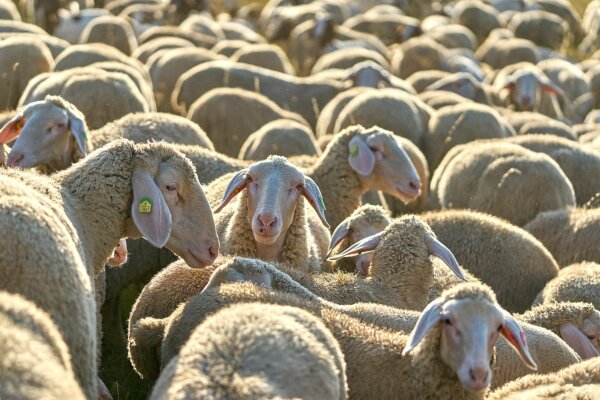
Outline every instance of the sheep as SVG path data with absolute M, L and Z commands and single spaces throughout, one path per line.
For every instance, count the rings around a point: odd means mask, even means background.
M 281 119 L 270 122 L 249 136 L 241 147 L 238 157 L 243 160 L 260 160 L 265 159 L 270 155 L 279 155 L 288 157 L 298 155 L 320 156 L 321 152 L 312 132 L 304 125 L 292 120 Z
M 48 35 L 43 29 L 36 25 L 19 21 L 7 20 L 0 20 L 0 32 L 5 32 L 32 33 L 44 35 Z
M 323 138 L 324 136 L 333 134 L 336 121 L 340 113 L 346 105 L 358 95 L 370 90 L 373 88 L 361 87 L 355 87 L 344 91 L 339 94 L 332 99 L 327 104 L 322 110 L 317 120 L 315 134 L 318 139 Z
M 217 42 L 212 48 L 211 46 L 211 51 L 217 54 L 228 58 L 232 56 L 234 53 L 248 44 L 247 42 L 240 40 L 224 40 Z
M 561 209 L 575 206 L 575 194 L 571 183 L 555 161 L 545 154 L 533 152 L 515 144 L 495 142 L 480 143 L 472 142 L 457 146 L 450 150 L 434 173 L 431 185 L 432 199 L 437 200 L 442 209 L 454 209 L 467 208 L 488 213 L 505 219 L 518 226 L 523 226 L 535 218 L 539 212 Z
M 430 38 L 424 36 L 411 39 L 403 43 L 394 54 L 391 61 L 392 68 L 392 72 L 396 75 L 404 79 L 408 78 L 414 73 L 424 70 L 440 70 L 444 71 L 448 69 L 446 61 L 447 55 L 447 50 L 441 45 Z
M 534 120 L 524 123 L 521 127 L 517 134 L 520 136 L 529 135 L 550 135 L 555 136 L 573 141 L 576 140 L 575 134 L 570 126 L 562 122 L 549 118 L 545 120 L 539 118 L 534 118 Z
M 429 122 L 429 126 L 422 140 L 422 147 L 430 168 L 435 171 L 442 160 L 452 148 L 478 139 L 491 138 L 500 138 L 512 136 L 512 132 L 507 128 L 508 124 L 493 108 L 473 103 L 464 103 L 446 107 L 434 114 Z
M 388 51 L 384 44 L 375 36 L 366 33 L 355 31 L 346 27 L 337 25 L 335 21 L 328 16 L 319 15 L 315 18 L 299 24 L 291 31 L 288 43 L 288 51 L 290 59 L 296 70 L 299 76 L 305 76 L 309 74 L 315 63 L 322 55 L 338 49 L 347 48 L 364 48 L 376 51 L 384 57 L 388 57 Z
M 555 257 L 559 265 L 564 266 L 574 263 L 586 261 L 600 262 L 600 253 L 595 245 L 597 228 L 600 221 L 600 209 L 583 207 L 560 210 L 548 211 L 539 214 L 523 228 L 529 232 L 539 240 Z
M 290 75 L 295 75 L 294 69 L 287 56 L 279 46 L 268 44 L 250 44 L 239 49 L 230 57 L 231 61 L 249 64 Z
M 429 91 L 442 90 L 456 93 L 467 99 L 486 105 L 492 105 L 493 98 L 487 93 L 491 91 L 488 86 L 480 82 L 471 74 L 467 72 L 459 72 L 444 77 L 426 87 L 424 92 Z
M 41 40 L 49 49 L 53 59 L 56 59 L 70 44 L 67 42 L 53 36 L 45 35 L 41 35 L 34 33 L 24 33 L 4 32 L 0 34 L 0 40 L 15 37 L 17 36 L 21 38 L 32 38 Z
M 192 14 L 179 24 L 180 29 L 184 31 L 192 31 L 201 33 L 206 35 L 215 37 L 218 40 L 222 40 L 226 39 L 226 38 L 219 24 L 215 21 L 209 16 L 202 14 Z
M 200 145 L 212 150 L 212 144 L 203 131 L 193 123 L 181 117 L 160 113 L 145 113 L 129 114 L 96 130 L 89 132 L 86 126 L 86 119 L 75 106 L 58 96 L 47 96 L 44 100 L 28 104 L 9 120 L 0 130 L 0 142 L 5 143 L 17 139 L 12 146 L 9 165 L 25 168 L 36 167 L 47 172 L 65 169 L 86 155 L 91 151 L 124 136 L 136 142 L 146 142 L 152 139 L 160 139 L 171 142 Z M 49 129 L 53 132 L 52 136 L 45 134 Z
M 582 96 L 586 95 L 591 91 L 590 79 L 581 69 L 574 64 L 568 61 L 554 58 L 554 59 L 545 60 L 538 63 L 537 65 L 553 83 L 562 89 L 567 98 L 571 101 L 575 101 Z
M 66 399 L 83 400 L 85 398 L 75 378 L 70 355 L 58 329 L 47 314 L 38 308 L 33 303 L 18 295 L 0 291 L 0 349 L 3 355 L 0 364 L 0 395 L 4 398 L 15 398 L 29 400 L 44 398 L 53 400 Z
M 54 21 L 50 20 L 46 29 L 55 36 L 68 42 L 74 44 L 78 43 L 81 33 L 88 24 L 96 18 L 103 16 L 110 15 L 107 10 L 94 8 L 95 9 L 86 9 L 78 10 L 73 13 L 69 12 L 63 13 L 58 13 L 58 21 Z
M 427 213 L 422 215 L 422 219 L 431 226 L 436 235 L 455 255 L 460 264 L 486 284 L 490 285 L 497 294 L 500 304 L 513 312 L 522 312 L 529 308 L 537 294 L 547 282 L 558 274 L 559 268 L 549 251 L 533 236 L 526 231 L 491 215 L 465 210 L 448 210 Z
M 561 48 L 568 31 L 568 25 L 563 19 L 556 15 L 542 10 L 529 10 L 515 15 L 510 21 L 507 28 L 513 31 L 516 37 L 530 40 L 539 46 L 545 47 L 557 50 Z
M 544 375 L 532 375 L 513 381 L 489 394 L 488 399 L 492 400 L 507 399 L 513 400 L 536 399 L 592 399 L 596 398 L 600 387 L 600 382 L 598 378 L 600 375 L 600 358 L 596 357 L 561 370 L 556 373 L 551 373 Z
M 335 80 L 311 78 L 299 78 L 249 65 L 236 64 L 229 61 L 212 61 L 191 69 L 182 75 L 177 82 L 171 98 L 172 107 L 185 115 L 189 110 L 191 105 L 200 97 L 206 94 L 209 90 L 223 86 L 235 87 L 258 92 L 273 101 L 281 107 L 286 109 L 293 110 L 301 115 L 313 129 L 316 123 L 316 117 L 325 104 L 341 91 L 347 87 L 346 83 Z
M 103 16 L 94 19 L 84 28 L 79 39 L 79 43 L 86 43 L 101 42 L 112 46 L 116 48 L 126 55 L 131 55 L 137 46 L 137 42 L 133 30 L 127 21 L 122 18 L 115 16 Z
M 416 91 L 417 93 L 421 93 L 425 91 L 429 86 L 442 79 L 452 74 L 449 72 L 440 70 L 432 69 L 430 70 L 418 71 L 410 75 L 406 80 Z
M 255 303 L 235 305 L 217 312 L 199 325 L 179 354 L 163 371 L 152 392 L 150 399 L 164 399 L 193 392 L 195 397 L 210 398 L 229 397 L 266 398 L 347 399 L 347 387 L 344 357 L 338 343 L 322 321 L 306 311 L 293 307 Z
M 86 117 L 86 122 L 89 128 L 96 129 L 131 112 L 150 112 L 150 107 L 131 79 L 123 73 L 109 72 L 93 67 L 84 67 L 50 74 L 39 81 L 32 80 L 19 100 L 19 106 L 23 106 L 29 103 L 42 100 L 48 95 L 58 95 L 75 105 Z M 89 96 L 89 93 L 94 93 L 94 96 Z
M 586 74 L 590 81 L 591 88 L 591 92 L 593 99 L 593 104 L 594 108 L 600 108 L 600 67 L 597 67 L 597 65 L 587 71 Z
M 178 48 L 166 50 L 156 63 L 151 74 L 152 83 L 158 111 L 165 112 L 174 112 L 171 106 L 170 100 L 178 78 L 186 71 L 204 62 L 217 60 L 226 58 L 209 50 L 198 48 Z
M 532 308 L 522 315 L 515 316 L 518 320 L 543 327 L 558 335 L 574 349 L 583 360 L 600 355 L 598 351 L 600 347 L 600 312 L 594 308 L 591 304 L 578 302 L 560 302 L 558 303 L 545 303 Z
M 80 246 L 75 239 L 77 235 L 75 229 L 59 206 L 52 200 L 61 196 L 52 184 L 45 196 L 26 186 L 20 180 L 1 174 L 0 181 L 2 188 L 0 229 L 5 236 L 4 244 L 13 251 L 7 252 L 0 262 L 0 289 L 21 295 L 49 314 L 62 336 L 69 351 L 77 381 L 88 398 L 96 398 L 98 390 L 97 381 L 96 330 L 95 305 L 93 283 L 79 252 Z M 23 243 L 28 243 L 27 252 L 15 251 L 22 247 Z M 18 356 L 24 362 L 26 358 Z M 62 379 L 69 379 L 66 374 Z
M 526 39 L 514 38 L 501 38 L 499 32 L 497 35 L 492 32 L 486 41 L 482 43 L 475 54 L 477 59 L 495 69 L 500 69 L 513 64 L 521 62 L 527 62 L 535 64 L 538 60 L 539 56 L 539 52 L 534 43 Z
M 371 236 L 384 230 L 391 222 L 391 217 L 388 211 L 382 207 L 366 204 L 356 209 L 352 214 L 336 227 L 332 235 L 328 250 L 327 255 L 337 254 L 333 252 L 334 248 L 338 246 L 343 250 L 365 238 Z M 345 272 L 355 272 L 359 275 L 366 276 L 368 275 L 370 265 L 373 257 L 373 253 L 366 253 L 357 255 L 355 259 L 347 258 L 343 258 L 335 261 L 334 268 Z
M 500 28 L 501 24 L 498 13 L 494 8 L 487 4 L 481 2 L 469 0 L 463 0 L 455 4 L 452 10 L 451 17 L 453 22 L 457 23 L 466 27 L 471 30 L 476 37 L 479 43 L 483 43 L 493 29 Z
M 17 107 L 19 98 L 25 90 L 26 86 L 31 79 L 37 75 L 51 71 L 54 67 L 54 60 L 48 48 L 41 40 L 34 37 L 14 37 L 5 39 L 0 42 L 0 85 L 6 89 L 0 100 L 0 110 L 13 109 Z
M 267 160 L 255 163 L 231 176 L 225 176 L 209 185 L 206 189 L 216 214 L 223 213 L 217 216 L 216 222 L 223 253 L 276 261 L 288 267 L 302 271 L 321 272 L 321 261 L 330 238 L 328 230 L 329 226 L 325 217 L 325 206 L 320 190 L 316 183 L 283 157 L 270 156 Z M 321 222 L 306 211 L 304 198 L 314 210 Z M 226 207 L 239 193 L 237 201 Z M 229 182 L 225 189 L 223 182 Z
M 312 75 L 331 69 L 345 69 L 350 68 L 361 62 L 367 61 L 371 61 L 377 64 L 386 70 L 390 70 L 389 62 L 382 55 L 375 51 L 361 48 L 342 48 L 323 55 L 315 63 L 311 70 Z
M 359 206 L 361 196 L 370 190 L 377 190 L 391 195 L 406 203 L 416 202 L 420 204 L 423 199 L 427 197 L 426 180 L 420 176 L 415 165 L 423 156 L 411 150 L 416 150 L 416 146 L 412 149 L 408 140 L 396 137 L 390 132 L 375 126 L 367 129 L 359 125 L 344 129 L 334 137 L 318 160 L 314 160 L 306 172 L 320 187 L 329 188 L 323 194 L 325 204 L 334 204 L 326 209 L 325 215 L 331 225 L 336 226 Z
M 493 292 L 483 285 L 465 284 L 446 292 L 428 306 L 422 314 L 408 338 L 405 333 L 389 331 L 369 325 L 330 309 L 325 309 L 315 312 L 331 331 L 340 344 L 347 363 L 347 379 L 350 397 L 364 399 L 375 396 L 380 399 L 395 398 L 401 393 L 411 398 L 440 398 L 441 393 L 447 393 L 450 398 L 483 398 L 483 390 L 490 385 L 492 372 L 489 366 L 498 334 L 487 334 L 498 331 L 515 344 L 523 361 L 532 369 L 537 368 L 528 350 L 524 333 L 518 323 L 496 303 Z M 233 286 L 224 286 L 218 290 L 207 290 L 180 307 L 173 316 L 173 321 L 166 327 L 165 346 L 169 344 L 181 346 L 199 320 L 203 320 L 204 316 L 239 298 L 254 298 L 260 301 L 265 289 L 254 289 L 254 297 L 250 287 L 237 284 Z M 466 336 L 481 329 L 485 338 L 476 348 L 464 348 L 465 352 L 474 351 L 476 355 L 459 357 L 459 361 L 449 361 L 452 354 L 460 350 L 442 339 L 458 328 Z M 364 371 L 372 369 L 372 363 L 386 366 L 386 373 L 368 377 L 369 385 L 364 379 Z M 237 295 L 231 291 L 229 287 L 237 289 Z M 440 322 L 451 318 L 450 324 Z
M 380 13 L 372 12 L 372 8 L 368 13 L 359 14 L 345 21 L 343 26 L 352 30 L 372 34 L 379 38 L 385 45 L 390 46 L 396 43 L 400 43 L 420 34 L 419 20 L 403 15 L 384 12 Z
M 569 179 L 573 186 L 577 206 L 584 206 L 595 194 L 600 192 L 600 186 L 597 182 L 595 174 L 600 168 L 600 156 L 594 151 L 590 150 L 574 141 L 548 135 L 523 135 L 504 139 L 502 140 L 517 144 L 532 151 L 546 154 L 554 159 L 559 165 L 561 169 Z
M 277 104 L 261 94 L 235 88 L 217 88 L 209 91 L 193 103 L 188 114 L 188 118 L 202 127 L 214 144 L 217 151 L 232 157 L 237 157 L 243 144 L 251 134 L 270 122 L 280 119 L 288 119 L 306 125 L 306 121 L 298 114 L 280 108 Z
M 248 26 L 247 21 L 242 18 L 239 22 L 235 21 L 226 21 L 222 20 L 218 21 L 219 24 L 227 40 L 242 40 L 251 43 L 258 44 L 262 43 L 266 43 L 265 38 L 258 34 L 255 30 Z
M 156 26 L 149 28 L 139 35 L 137 39 L 139 44 L 143 44 L 154 39 L 161 37 L 177 37 L 191 42 L 199 48 L 211 49 L 217 42 L 216 38 L 191 31 L 184 31 L 176 26 Z
M 0 3 L 0 19 L 5 20 L 10 20 L 21 21 L 21 17 L 18 10 L 16 6 L 12 1 L 6 0 L 2 0 Z
M 448 49 L 467 49 L 474 52 L 478 46 L 478 42 L 476 37 L 473 32 L 463 25 L 455 24 L 450 24 L 448 25 L 443 25 L 430 30 L 426 32 L 426 36 L 431 38 Z
M 600 303 L 600 299 L 598 293 L 600 270 L 599 264 L 595 262 L 580 262 L 563 267 L 557 276 L 546 284 L 535 300 L 534 305 L 557 302 L 582 302 L 591 303 L 597 310 Z
M 389 88 L 375 91 L 368 91 L 358 95 L 343 108 L 336 120 L 333 133 L 337 133 L 350 125 L 377 126 L 393 132 L 397 135 L 408 139 L 419 147 L 426 130 L 432 110 L 414 96 L 398 89 Z M 394 114 L 384 111 L 394 109 Z

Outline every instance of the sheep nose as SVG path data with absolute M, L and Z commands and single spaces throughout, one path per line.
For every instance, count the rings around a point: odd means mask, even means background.
M 21 163 L 24 158 L 24 154 L 20 152 L 12 150 L 10 153 L 7 160 L 7 164 L 9 167 L 13 167 L 17 166 Z
M 277 218 L 274 214 L 270 213 L 262 213 L 264 214 L 259 214 L 258 219 L 262 226 L 270 228 L 274 226 L 277 222 Z
M 471 379 L 476 386 L 480 387 L 484 386 L 487 379 L 490 370 L 484 367 L 475 367 L 477 368 L 473 368 L 469 369 L 469 374 Z
M 219 249 L 219 246 L 209 246 L 208 250 L 209 252 L 209 254 L 213 261 L 217 258 Z
M 420 190 L 421 188 L 421 182 L 419 181 L 410 181 L 409 183 L 409 187 L 414 190 Z

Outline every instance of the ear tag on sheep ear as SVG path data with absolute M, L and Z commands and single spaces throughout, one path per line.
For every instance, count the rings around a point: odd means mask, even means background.
M 357 154 L 358 152 L 358 146 L 356 145 L 352 145 L 350 148 L 349 152 L 350 156 L 353 156 Z
M 325 205 L 323 197 L 320 195 L 319 194 L 318 198 L 321 206 L 323 210 L 327 210 Z
M 151 200 L 147 197 L 144 197 L 138 204 L 138 212 L 143 213 L 151 213 L 153 204 Z

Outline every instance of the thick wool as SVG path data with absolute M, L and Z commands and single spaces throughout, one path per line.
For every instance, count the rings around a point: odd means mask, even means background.
M 224 309 L 209 317 L 195 329 L 179 354 L 165 370 L 154 388 L 151 399 L 182 398 L 194 397 L 199 398 L 260 399 L 269 398 L 347 399 L 347 390 L 344 357 L 338 343 L 323 323 L 318 318 L 303 310 L 293 307 L 251 303 L 235 305 Z
M 559 302 L 555 303 L 545 303 L 536 306 L 521 315 L 516 316 L 519 320 L 545 328 L 560 336 L 560 328 L 567 324 L 572 324 L 581 330 L 583 329 L 584 321 L 589 320 L 595 322 L 596 325 L 600 326 L 600 312 L 594 308 L 593 304 L 578 302 Z
M 545 398 L 568 399 L 593 399 L 597 395 L 600 388 L 600 357 L 596 357 L 573 365 L 558 372 L 544 375 L 531 375 L 514 381 L 493 392 L 488 398 L 489 400 L 510 399 L 514 400 L 519 399 L 541 399 Z
M 60 332 L 48 315 L 31 302 L 20 296 L 0 291 L 0 350 L 2 354 L 0 361 L 0 397 L 8 399 L 15 398 L 26 400 L 43 399 L 56 400 L 69 399 L 78 400 L 86 399 L 75 378 L 68 349 L 63 340 Z
M 22 171 L 12 173 L 26 178 L 0 176 L 3 195 L 0 204 L 0 229 L 3 233 L 6 249 L 0 263 L 0 289 L 21 295 L 48 313 L 60 331 L 71 355 L 76 378 L 86 394 L 90 398 L 97 396 L 96 328 L 94 286 L 81 255 L 81 247 L 77 240 L 77 232 L 58 202 L 53 200 L 61 197 L 53 184 L 48 184 L 47 178 Z M 47 189 L 46 193 L 31 187 Z
M 574 264 L 561 269 L 557 277 L 548 282 L 535 300 L 534 304 L 540 304 L 556 302 L 582 302 L 591 303 L 597 310 L 600 309 L 600 264 L 592 262 L 583 262 L 578 264 Z
M 501 305 L 508 310 L 514 312 L 523 312 L 529 308 L 535 297 L 548 281 L 556 276 L 559 270 L 558 265 L 548 250 L 534 237 L 526 231 L 491 215 L 465 210 L 449 210 L 429 213 L 422 215 L 423 220 L 430 225 L 439 240 L 451 250 L 460 264 L 484 283 L 490 285 L 495 292 Z
M 600 226 L 600 208 L 571 208 L 562 210 L 549 211 L 538 214 L 532 221 L 523 227 L 539 240 L 553 255 L 558 263 L 562 267 L 575 263 L 590 261 L 600 263 L 600 250 L 597 245 L 598 241 L 598 230 Z

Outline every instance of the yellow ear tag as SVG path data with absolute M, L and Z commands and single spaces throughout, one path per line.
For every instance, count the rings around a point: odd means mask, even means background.
M 141 213 L 149 213 L 151 212 L 153 203 L 152 202 L 149 198 L 145 197 L 139 202 L 138 207 L 138 212 Z
M 350 148 L 350 156 L 353 156 L 357 154 L 358 152 L 358 146 L 354 145 L 353 144 Z

